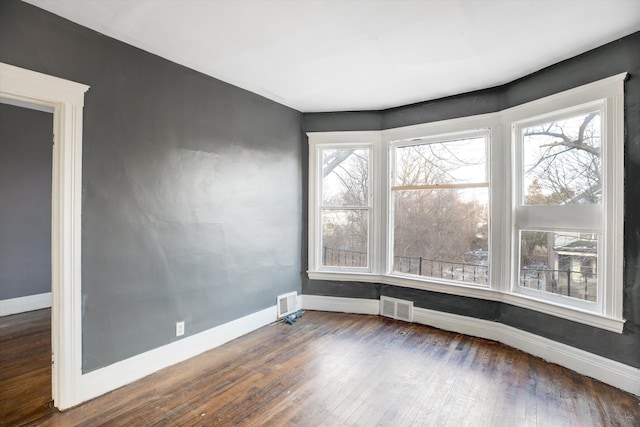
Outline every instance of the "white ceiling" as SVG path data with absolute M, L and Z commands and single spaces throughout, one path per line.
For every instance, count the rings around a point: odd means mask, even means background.
M 104 34 L 304 112 L 382 109 L 499 85 L 624 36 L 640 30 L 640 0 L 237 0 L 24 0 L 30 3 Z

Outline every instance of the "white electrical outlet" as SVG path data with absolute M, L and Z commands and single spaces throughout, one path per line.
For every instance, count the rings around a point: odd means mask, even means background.
M 181 321 L 176 323 L 176 336 L 180 336 L 184 335 L 185 331 L 185 322 L 183 321 Z

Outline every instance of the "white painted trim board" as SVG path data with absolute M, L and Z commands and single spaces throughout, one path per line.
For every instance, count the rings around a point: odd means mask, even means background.
M 132 357 L 97 370 L 84 374 L 80 377 L 78 399 L 77 404 L 94 398 L 140 379 L 160 370 L 198 355 L 269 324 L 277 320 L 277 308 L 276 305 L 199 333 Z
M 308 295 L 301 295 L 302 309 L 307 310 L 338 312 L 361 314 L 378 315 L 380 312 L 380 300 L 351 298 L 335 297 Z
M 51 307 L 52 299 L 51 291 L 47 293 L 44 293 L 20 297 L 10 299 L 0 300 L 0 317 L 25 312 Z

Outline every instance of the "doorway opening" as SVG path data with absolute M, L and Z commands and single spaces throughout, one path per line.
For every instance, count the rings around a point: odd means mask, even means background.
M 51 227 L 52 169 L 52 147 L 53 111 L 40 111 L 6 104 L 0 100 L 0 144 L 3 154 L 0 158 L 0 413 L 0 424 L 11 424 L 29 421 L 49 412 L 52 405 L 51 343 Z
M 27 108 L 53 111 L 52 195 L 51 212 L 51 277 L 52 313 L 51 320 L 52 374 L 52 395 L 54 407 L 66 409 L 82 401 L 81 316 L 81 232 L 82 112 L 84 104 L 84 95 L 88 86 L 0 62 L 0 98 L 3 102 Z

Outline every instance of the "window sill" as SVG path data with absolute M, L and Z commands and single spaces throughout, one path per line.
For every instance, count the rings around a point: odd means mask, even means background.
M 312 280 L 320 280 L 354 282 L 379 283 L 409 288 L 501 302 L 515 306 L 536 311 L 579 323 L 621 334 L 626 320 L 612 318 L 596 313 L 582 310 L 564 305 L 555 304 L 526 295 L 503 292 L 488 288 L 447 282 L 441 282 L 430 279 L 409 278 L 404 276 L 371 274 L 363 273 L 315 271 L 308 271 L 308 277 Z

